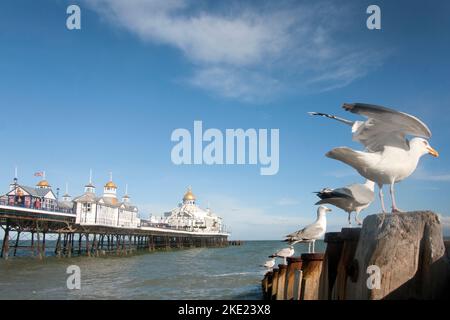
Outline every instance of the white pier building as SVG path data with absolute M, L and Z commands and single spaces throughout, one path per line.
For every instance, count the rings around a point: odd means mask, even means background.
M 137 207 L 131 204 L 129 195 L 125 194 L 120 202 L 117 197 L 117 185 L 111 180 L 105 184 L 102 197 L 96 197 L 95 188 L 91 181 L 86 185 L 84 194 L 74 199 L 75 205 L 76 223 L 82 225 L 98 225 L 129 228 L 136 228 L 140 226 L 140 220 Z
M 212 212 L 209 208 L 203 209 L 196 204 L 196 198 L 189 187 L 183 198 L 183 202 L 177 207 L 172 210 L 171 211 L 166 219 L 167 224 L 178 229 L 184 229 L 190 231 L 221 232 L 222 230 L 222 218 Z

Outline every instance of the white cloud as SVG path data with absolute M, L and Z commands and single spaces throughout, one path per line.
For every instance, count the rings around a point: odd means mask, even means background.
M 210 90 L 210 91 L 228 98 L 234 98 L 249 102 L 265 101 L 271 98 L 271 96 L 281 90 L 281 84 L 278 80 L 268 77 L 261 73 L 232 68 L 216 67 L 207 67 L 195 71 L 194 76 L 188 81 L 193 85 L 200 88 Z M 260 89 L 264 87 L 264 91 Z
M 155 0 L 151 1 L 135 0 L 94 0 L 86 3 L 112 23 L 117 24 L 146 41 L 170 46 L 179 49 L 192 64 L 194 71 L 187 82 L 194 86 L 225 97 L 253 102 L 265 101 L 287 90 L 322 91 L 342 87 L 363 76 L 379 65 L 383 54 L 351 44 L 341 45 L 336 36 L 345 26 L 346 13 L 343 7 L 329 2 L 309 3 L 307 7 L 297 2 L 258 2 L 258 6 L 229 1 L 226 5 L 215 3 L 213 8 L 208 7 L 211 3 L 189 0 Z

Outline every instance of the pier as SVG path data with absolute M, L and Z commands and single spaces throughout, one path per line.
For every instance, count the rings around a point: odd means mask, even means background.
M 7 259 L 14 256 L 28 254 L 42 259 L 49 255 L 49 249 L 52 248 L 52 255 L 59 257 L 70 257 L 78 255 L 97 256 L 110 254 L 119 255 L 126 255 L 138 251 L 148 251 L 203 247 L 224 247 L 228 245 L 228 233 L 196 231 L 188 231 L 171 228 L 145 226 L 130 228 L 95 225 L 85 225 L 77 224 L 75 215 L 65 212 L 26 208 L 1 204 L 0 209 L 0 225 L 4 232 L 0 255 L 0 258 Z
M 389 215 L 378 214 L 367 217 L 362 228 L 344 228 L 340 232 L 326 233 L 325 240 L 327 247 L 325 253 L 303 254 L 299 257 L 288 258 L 287 265 L 281 265 L 266 274 L 262 282 L 262 291 L 266 300 L 413 300 L 450 299 L 450 242 L 443 239 L 442 228 L 437 215 L 431 212 L 412 212 Z

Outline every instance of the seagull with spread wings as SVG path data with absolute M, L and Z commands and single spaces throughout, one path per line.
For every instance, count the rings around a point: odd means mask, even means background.
M 345 187 L 333 189 L 326 188 L 319 192 L 315 192 L 321 200 L 315 204 L 317 205 L 330 204 L 339 208 L 348 213 L 348 222 L 351 226 L 351 213 L 355 211 L 355 220 L 360 226 L 362 223 L 358 218 L 359 214 L 364 210 L 369 207 L 374 200 L 375 196 L 374 190 L 375 184 L 373 181 L 367 180 L 365 184 L 353 184 Z
M 352 126 L 353 140 L 361 143 L 366 147 L 366 151 L 356 151 L 346 147 L 335 148 L 326 154 L 327 157 L 341 161 L 351 166 L 358 171 L 360 175 L 378 184 L 379 188 L 379 195 L 383 212 L 386 212 L 382 189 L 383 185 L 390 185 L 390 191 L 392 202 L 392 212 L 399 212 L 395 199 L 394 185 L 410 176 L 416 169 L 420 158 L 427 153 L 435 157 L 439 156 L 438 152 L 432 148 L 427 140 L 431 138 L 431 131 L 421 120 L 409 114 L 380 106 L 358 103 L 344 104 L 343 108 L 347 111 L 367 117 L 367 121 L 351 121 L 328 114 L 313 112 L 309 114 L 314 115 L 328 117 Z M 410 141 L 407 136 L 415 136 Z
M 315 222 L 298 231 L 287 236 L 285 241 L 290 243 L 292 246 L 298 243 L 308 243 L 308 253 L 311 253 L 311 244 L 312 246 L 312 252 L 315 253 L 315 241 L 321 238 L 325 235 L 327 223 L 326 216 L 327 213 L 333 211 L 325 206 L 320 206 L 317 211 L 317 218 Z

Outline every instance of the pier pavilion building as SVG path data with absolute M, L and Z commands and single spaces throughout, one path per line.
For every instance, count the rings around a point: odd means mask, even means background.
M 140 226 L 140 221 L 138 208 L 131 203 L 129 195 L 126 193 L 123 197 L 121 202 L 117 197 L 117 187 L 111 178 L 109 182 L 106 183 L 103 190 L 103 194 L 101 197 L 97 197 L 95 191 L 96 189 L 91 180 L 86 186 L 84 194 L 74 199 L 76 216 L 76 223 L 83 225 L 98 225 L 129 228 L 136 228 Z
M 14 177 L 14 181 L 10 185 L 9 192 L 1 197 L 1 202 L 7 205 L 35 209 L 39 209 L 53 211 L 58 210 L 58 204 L 57 197 L 53 191 L 48 181 L 44 179 L 39 182 L 35 187 L 26 186 L 18 183 L 18 179 Z
M 203 209 L 196 204 L 196 197 L 193 193 L 191 188 L 188 189 L 183 198 L 182 202 L 178 207 L 171 210 L 166 219 L 166 223 L 179 229 L 184 229 L 190 231 L 194 231 L 217 232 L 222 231 L 222 218 L 212 212 L 209 208 Z

